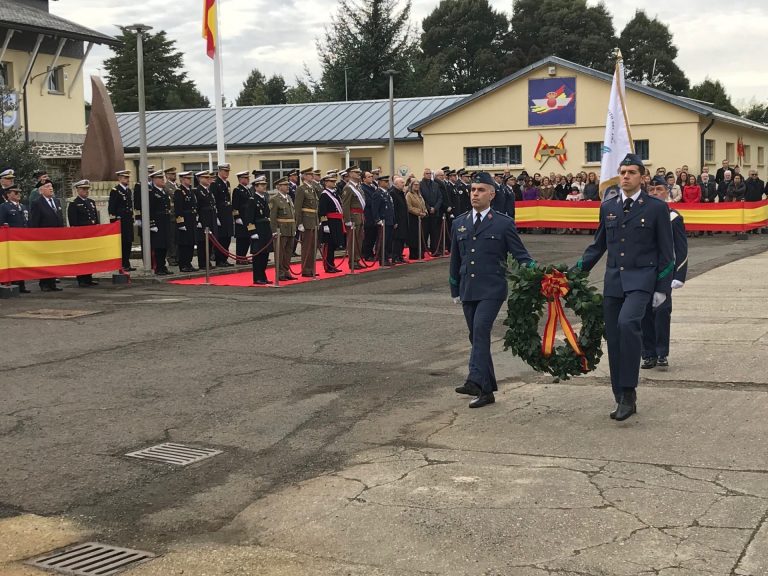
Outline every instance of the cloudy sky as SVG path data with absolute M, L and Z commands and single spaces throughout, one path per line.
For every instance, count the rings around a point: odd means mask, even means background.
M 669 24 L 679 51 L 677 62 L 692 82 L 697 84 L 707 76 L 722 81 L 736 106 L 744 104 L 754 98 L 762 102 L 768 99 L 768 84 L 764 67 L 766 35 L 768 31 L 768 5 L 763 1 L 732 0 L 725 2 L 718 0 L 646 0 L 644 4 L 647 14 Z M 251 68 L 258 68 L 268 76 L 279 72 L 290 85 L 306 64 L 316 77 L 319 71 L 315 42 L 337 7 L 337 0 L 216 0 L 219 5 L 223 48 L 224 94 L 228 100 L 234 100 Z M 125 0 L 50 0 L 50 6 L 53 13 L 107 34 L 117 34 L 116 24 L 144 23 L 166 31 L 184 54 L 185 67 L 202 92 L 213 100 L 212 61 L 207 58 L 201 33 L 203 0 L 142 0 L 134 4 Z M 636 0 L 606 0 L 605 4 L 614 17 L 614 25 L 618 33 L 632 16 L 637 5 Z M 102 74 L 102 61 L 111 54 L 107 48 L 95 46 L 86 65 L 85 74 Z M 412 22 L 420 27 L 421 20 L 433 10 L 440 0 L 413 0 Z M 512 0 L 489 0 L 496 10 L 510 12 Z

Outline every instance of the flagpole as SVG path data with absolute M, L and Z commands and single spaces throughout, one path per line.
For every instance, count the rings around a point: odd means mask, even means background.
M 216 130 L 217 152 L 217 160 L 218 164 L 226 163 L 225 152 L 224 125 L 223 120 L 222 85 L 222 69 L 221 56 L 222 46 L 220 40 L 220 11 L 222 0 L 216 0 L 216 5 L 215 14 L 216 22 L 215 26 L 214 73 L 215 109 Z

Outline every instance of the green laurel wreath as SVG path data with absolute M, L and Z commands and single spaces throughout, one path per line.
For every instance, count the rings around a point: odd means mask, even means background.
M 538 267 L 521 266 L 514 259 L 510 259 L 507 275 L 509 284 L 508 315 L 504 323 L 508 328 L 505 335 L 504 348 L 510 350 L 538 372 L 548 373 L 563 380 L 568 380 L 570 376 L 583 374 L 581 359 L 567 342 L 555 347 L 551 356 L 545 358 L 542 352 L 542 339 L 539 328 L 540 321 L 545 314 L 547 301 L 541 293 L 541 283 L 544 275 L 556 269 L 564 273 L 570 283 L 570 290 L 562 300 L 564 308 L 572 310 L 581 321 L 581 328 L 578 334 L 578 341 L 586 358 L 589 371 L 594 370 L 602 354 L 601 341 L 604 330 L 602 296 L 595 287 L 589 285 L 587 274 L 577 271 L 569 271 L 565 265 Z

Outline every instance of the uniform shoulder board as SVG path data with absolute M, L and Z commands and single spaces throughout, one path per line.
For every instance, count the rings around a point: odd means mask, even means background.
M 457 218 L 460 218 L 469 214 L 470 213 L 469 209 L 468 211 L 466 211 L 458 216 Z
M 665 204 L 666 204 L 666 201 L 659 198 L 651 195 L 647 195 L 648 200 L 652 200 L 657 202 L 661 202 Z
M 512 220 L 512 218 L 508 215 L 505 213 L 497 211 L 492 209 L 492 211 L 494 214 L 507 219 Z
M 680 217 L 680 214 L 676 211 L 673 209 L 671 209 L 670 212 L 670 221 L 674 221 L 676 218 Z

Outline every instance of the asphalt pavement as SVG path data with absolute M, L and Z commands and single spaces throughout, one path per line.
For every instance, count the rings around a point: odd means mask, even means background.
M 38 293 L 0 301 L 0 449 L 0 575 L 41 574 L 22 561 L 73 542 L 93 541 L 149 551 L 161 557 L 130 570 L 130 575 L 317 575 L 494 574 L 533 576 L 559 574 L 759 575 L 768 573 L 768 480 L 765 359 L 768 342 L 767 235 L 740 240 L 724 234 L 690 239 L 689 281 L 674 296 L 673 343 L 669 370 L 643 374 L 637 416 L 620 425 L 608 419 L 611 397 L 606 377 L 607 359 L 592 374 L 556 384 L 501 349 L 502 317 L 495 327 L 494 357 L 501 385 L 496 405 L 473 411 L 452 389 L 463 381 L 469 347 L 462 314 L 449 298 L 446 260 L 276 289 L 140 284 L 79 289 L 65 279 L 63 293 Z M 127 458 L 127 453 L 166 441 L 221 450 L 222 454 L 184 468 Z M 525 234 L 522 238 L 537 261 L 574 263 L 590 240 L 588 236 Z M 599 285 L 603 269 L 595 269 L 590 278 Z

